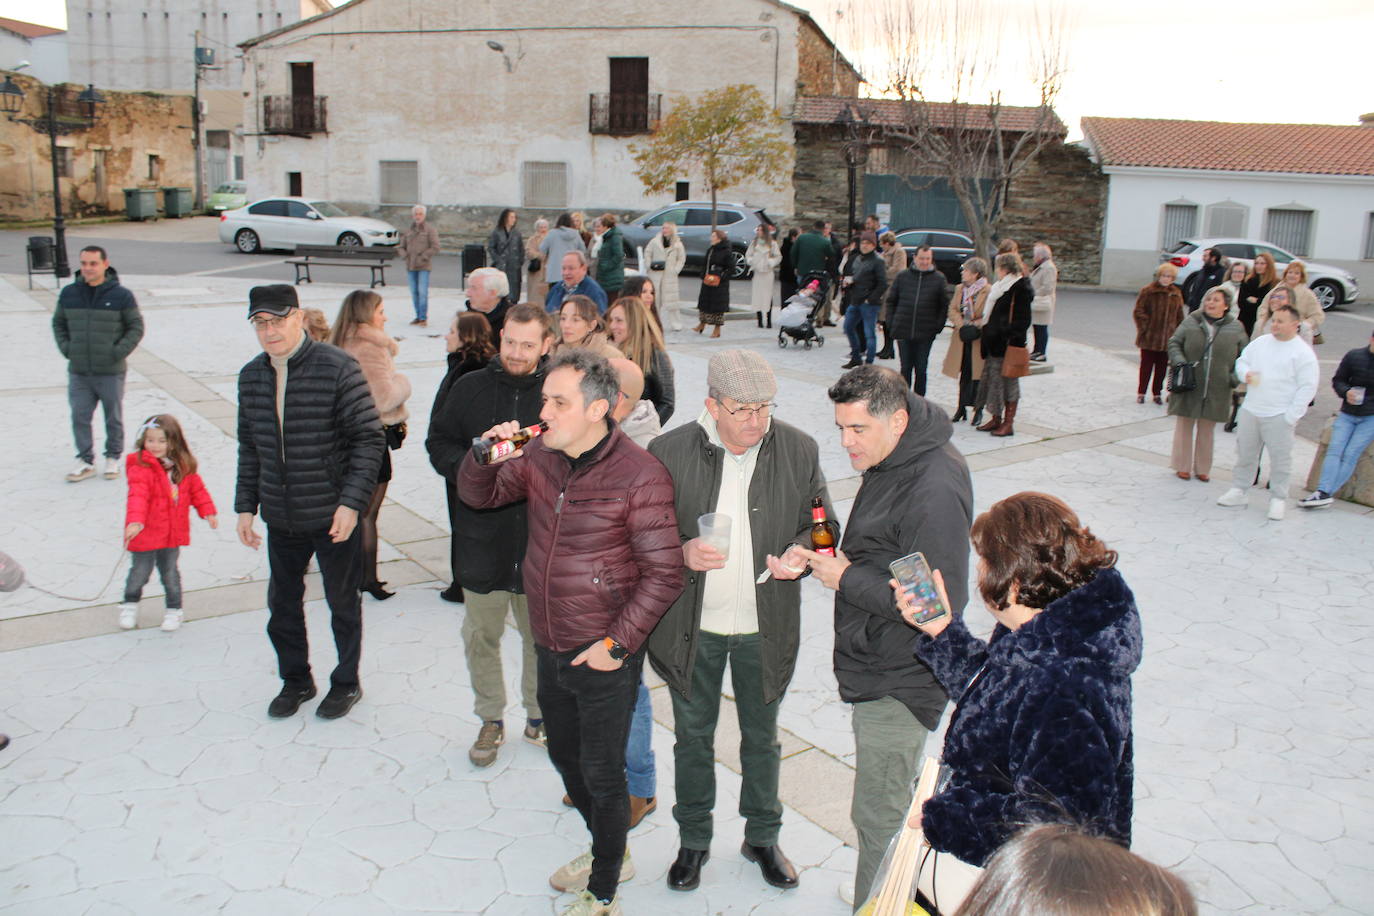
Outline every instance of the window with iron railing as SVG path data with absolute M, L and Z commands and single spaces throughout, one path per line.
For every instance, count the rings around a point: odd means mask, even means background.
M 1264 240 L 1288 251 L 1300 257 L 1308 257 L 1311 252 L 1311 229 L 1313 214 L 1311 210 L 1286 208 L 1274 208 L 1266 211 Z
M 1196 234 L 1198 206 L 1188 203 L 1172 203 L 1164 206 L 1161 234 L 1161 248 L 1166 251 L 1172 250 L 1180 241 Z
M 266 133 L 307 134 L 326 132 L 326 96 L 285 95 L 263 97 L 263 128 Z
M 627 135 L 650 133 L 657 129 L 661 116 L 662 94 L 609 92 L 589 94 L 589 132 L 596 134 Z
M 414 206 L 420 199 L 419 189 L 418 161 L 380 161 L 380 203 L 385 204 Z
M 522 207 L 555 209 L 568 207 L 568 168 L 566 162 L 546 162 L 528 161 L 521 164 Z

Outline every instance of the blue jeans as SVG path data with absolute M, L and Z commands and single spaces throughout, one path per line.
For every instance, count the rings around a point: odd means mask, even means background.
M 415 313 L 416 320 L 427 320 L 428 296 L 430 277 L 430 270 L 407 270 L 409 288 Z
M 1374 416 L 1354 416 L 1342 410 L 1337 413 L 1328 449 L 1322 467 L 1318 489 L 1333 495 L 1350 479 L 1361 456 L 1374 440 Z
M 631 722 L 626 748 L 626 771 L 629 795 L 643 798 L 652 798 L 656 796 L 656 773 L 655 758 L 652 746 L 652 707 L 648 689 L 641 680 Z
M 876 328 L 879 306 L 870 304 L 857 304 L 850 307 L 846 312 L 843 329 L 850 342 L 850 354 L 852 359 L 857 360 L 862 356 L 864 363 L 874 363 L 877 347 L 876 340 Z

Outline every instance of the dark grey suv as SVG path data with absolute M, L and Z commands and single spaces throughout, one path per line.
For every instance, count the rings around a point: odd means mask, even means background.
M 654 235 L 661 233 L 664 222 L 674 222 L 686 248 L 686 271 L 701 272 L 706 250 L 710 245 L 711 206 L 709 201 L 679 201 L 645 213 L 621 227 L 626 242 L 633 249 L 643 249 Z M 726 232 L 733 251 L 735 268 L 730 279 L 740 279 L 749 276 L 745 253 L 761 222 L 776 226 L 775 222 L 761 209 L 752 208 L 742 204 L 718 202 L 716 206 L 716 225 Z

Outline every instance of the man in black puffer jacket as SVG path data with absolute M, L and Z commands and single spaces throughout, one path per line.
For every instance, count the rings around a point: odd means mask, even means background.
M 102 405 L 106 428 L 104 476 L 109 480 L 118 476 L 123 445 L 122 403 L 127 357 L 136 348 L 145 330 L 134 294 L 120 285 L 116 272 L 109 265 L 104 248 L 88 246 L 80 251 L 80 276 L 61 290 L 52 321 L 53 334 L 61 352 L 69 361 L 68 392 L 78 463 L 65 479 L 75 483 L 95 475 L 94 448 L 91 423 L 97 401 Z
M 268 633 L 277 654 L 284 687 L 268 708 L 270 717 L 287 718 L 316 693 L 309 663 L 304 611 L 304 577 L 312 555 L 318 559 L 338 654 L 338 664 L 331 675 L 331 690 L 316 712 L 321 718 L 339 718 L 362 696 L 357 674 L 361 643 L 360 561 L 357 517 L 368 505 L 381 468 L 385 438 L 377 411 L 361 368 L 349 354 L 328 344 L 314 342 L 305 334 L 295 289 L 285 284 L 252 288 L 248 315 L 264 351 L 244 366 L 239 375 L 238 402 L 239 462 L 235 506 L 239 539 L 256 550 L 263 540 L 253 529 L 253 517 L 260 512 L 266 525 L 270 572 Z
M 860 251 L 852 263 L 852 282 L 849 292 L 851 304 L 844 321 L 844 330 L 850 342 L 850 359 L 842 368 L 849 369 L 864 363 L 873 364 L 877 350 L 876 338 L 878 313 L 887 287 L 886 269 L 883 259 L 876 253 L 877 239 L 873 232 L 864 232 L 860 239 Z
M 924 396 L 927 388 L 927 365 L 933 342 L 946 324 L 951 292 L 943 274 L 935 267 L 932 248 L 923 245 L 917 248 L 912 266 L 898 274 L 887 294 L 889 336 L 895 341 L 899 355 L 901 376 L 918 395 Z

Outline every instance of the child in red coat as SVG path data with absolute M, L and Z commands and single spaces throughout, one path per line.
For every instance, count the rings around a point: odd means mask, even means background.
M 213 530 L 218 525 L 215 506 L 197 471 L 197 462 L 190 451 L 178 421 L 170 415 L 154 415 L 142 425 L 133 453 L 126 457 L 128 495 L 124 541 L 133 558 L 119 610 L 119 624 L 124 630 L 136 627 L 138 602 L 155 565 L 164 587 L 166 609 L 161 629 L 169 632 L 178 629 L 183 619 L 181 585 L 177 561 L 180 547 L 190 543 L 189 512 L 192 504 Z

